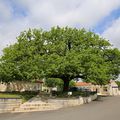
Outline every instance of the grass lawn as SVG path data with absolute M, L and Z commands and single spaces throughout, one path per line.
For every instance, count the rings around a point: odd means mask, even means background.
M 0 94 L 0 98 L 4 98 L 8 99 L 12 98 L 10 99 L 16 99 L 14 98 L 18 99 L 22 99 L 24 102 L 37 95 L 39 93 L 37 92 L 26 91 L 24 92 L 8 92 L 10 93 L 6 92 L 1 92 Z
M 0 93 L 0 98 L 21 98 L 21 96 L 16 94 L 8 93 Z

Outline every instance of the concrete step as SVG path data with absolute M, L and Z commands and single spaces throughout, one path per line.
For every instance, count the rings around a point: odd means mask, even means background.
M 13 102 L 15 103 L 11 102 L 0 102 L 0 113 L 7 113 L 13 111 L 15 109 L 20 107 L 21 103 L 19 102 Z
M 18 108 L 14 109 L 13 113 L 14 112 L 24 112 L 37 111 L 44 111 L 51 110 L 55 110 L 60 108 L 60 106 L 57 106 L 52 103 L 47 103 L 39 101 L 40 102 L 28 102 L 23 104 Z
M 14 109 L 10 108 L 5 108 L 7 109 L 0 109 L 0 113 L 7 113 L 12 111 Z

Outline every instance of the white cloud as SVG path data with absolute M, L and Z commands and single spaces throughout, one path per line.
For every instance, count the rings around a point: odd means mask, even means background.
M 29 12 L 28 13 L 29 18 L 34 21 L 37 22 L 39 21 L 39 24 L 42 20 L 43 21 L 47 22 L 48 25 L 67 25 L 74 26 L 75 24 L 87 27 L 91 27 L 95 26 L 98 22 L 106 16 L 110 14 L 111 12 L 112 11 L 120 6 L 120 0 L 82 0 L 76 0 L 78 1 L 73 0 L 69 1 L 69 0 L 49 0 L 45 1 L 41 0 L 29 0 L 23 1 L 25 0 L 19 0 L 19 2 L 27 8 Z
M 11 8 L 7 3 L 0 1 L 0 24 L 2 22 L 6 22 L 10 20 L 12 17 L 12 9 Z
M 112 44 L 114 45 L 114 47 L 120 48 L 120 18 L 116 19 L 118 20 L 113 21 L 113 24 L 107 29 L 106 29 L 102 35 L 103 36 L 108 39 L 109 39 Z
M 21 23 L 21 20 L 13 20 L 6 24 L 2 24 L 2 27 L 0 29 L 0 55 L 2 53 L 2 49 L 8 45 L 12 44 L 16 42 L 16 38 L 20 33 L 22 31 L 27 29 L 25 28 L 29 28 L 29 21 L 28 20 L 24 18 L 24 20 L 23 18 Z
M 23 30 L 27 29 L 31 27 L 37 27 L 48 28 L 55 25 L 66 26 L 66 25 L 76 27 L 82 27 L 91 28 L 95 26 L 101 20 L 108 15 L 114 10 L 120 7 L 120 0 L 16 0 L 11 0 L 18 6 L 22 6 L 19 8 L 26 10 L 26 16 L 15 18 L 14 13 L 14 8 L 8 4 L 5 3 L 4 0 L 0 0 L 0 19 L 4 21 L 0 22 L 0 51 L 8 44 L 13 43 L 18 34 Z

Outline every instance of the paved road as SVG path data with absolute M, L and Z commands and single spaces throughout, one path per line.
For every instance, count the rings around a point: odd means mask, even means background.
M 120 97 L 105 97 L 101 99 L 103 100 L 97 101 L 91 102 L 91 103 L 75 107 L 73 107 L 62 109 L 56 111 L 40 112 L 26 113 L 4 114 L 0 114 L 0 120 L 76 120 L 74 119 L 79 120 L 120 120 Z

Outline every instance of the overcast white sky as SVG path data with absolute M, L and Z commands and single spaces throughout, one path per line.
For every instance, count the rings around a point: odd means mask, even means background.
M 0 0 L 0 54 L 2 53 L 2 49 L 7 45 L 12 44 L 16 41 L 16 37 L 20 34 L 20 32 L 29 28 L 39 28 L 48 29 L 53 26 L 59 25 L 60 26 L 66 26 L 75 27 L 79 28 L 84 27 L 93 31 L 110 40 L 111 43 L 116 47 L 120 48 L 120 0 Z

